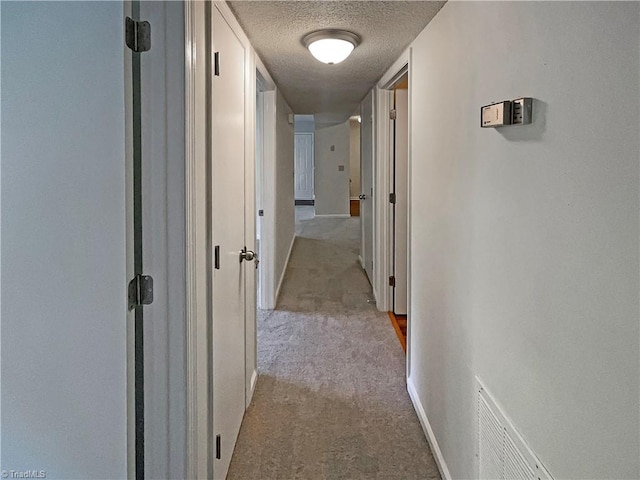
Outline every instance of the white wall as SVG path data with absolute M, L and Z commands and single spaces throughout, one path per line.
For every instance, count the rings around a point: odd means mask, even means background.
M 412 300 L 411 305 L 410 381 L 415 387 L 453 478 L 474 478 L 475 431 L 474 375 L 479 375 L 555 478 L 639 478 L 639 282 L 638 275 L 639 115 L 639 3 L 448 2 L 413 44 L 411 71 L 412 92 L 411 263 Z M 533 125 L 500 129 L 479 128 L 479 106 L 524 95 L 535 97 Z
M 350 143 L 349 165 L 350 175 L 350 198 L 356 198 L 361 194 L 360 181 L 360 123 L 356 120 L 349 120 L 350 130 L 350 135 L 349 139 Z
M 2 2 L 2 176 L 1 253 L 2 443 L 0 462 L 4 471 L 44 470 L 47 478 L 127 478 L 127 348 L 124 49 L 123 42 L 123 6 L 121 2 Z
M 275 234 L 275 271 L 276 289 L 284 273 L 294 235 L 295 223 L 294 188 L 294 126 L 288 123 L 288 118 L 292 111 L 279 91 L 276 95 L 276 188 L 275 193 L 276 197 Z
M 349 150 L 350 146 L 349 137 L 350 133 L 349 120 L 339 125 L 317 129 L 315 135 L 315 201 L 316 215 L 349 215 Z M 340 166 L 344 167 L 342 171 L 338 170 Z

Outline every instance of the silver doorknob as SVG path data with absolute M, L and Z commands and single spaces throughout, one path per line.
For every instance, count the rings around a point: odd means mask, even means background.
M 366 195 L 364 194 L 360 194 L 359 197 L 360 200 L 364 200 L 366 199 Z
M 240 253 L 240 263 L 242 263 L 242 261 L 252 261 L 255 259 L 257 262 L 257 257 L 254 251 L 248 250 L 245 246 L 242 251 Z

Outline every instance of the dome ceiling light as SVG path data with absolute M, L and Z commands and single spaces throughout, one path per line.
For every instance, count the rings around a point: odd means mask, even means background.
M 303 38 L 303 42 L 313 56 L 318 60 L 327 64 L 336 64 L 341 62 L 346 59 L 360 42 L 360 37 L 354 33 L 343 30 L 328 29 L 313 32 L 308 34 Z

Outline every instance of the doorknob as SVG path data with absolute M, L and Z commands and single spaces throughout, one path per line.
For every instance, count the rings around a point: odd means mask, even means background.
M 240 253 L 240 263 L 242 263 L 242 261 L 251 261 L 256 260 L 256 265 L 258 261 L 257 256 L 254 251 L 248 250 L 247 251 L 246 245 Z
M 360 200 L 364 200 L 366 199 L 366 195 L 364 194 L 360 194 L 359 197 Z

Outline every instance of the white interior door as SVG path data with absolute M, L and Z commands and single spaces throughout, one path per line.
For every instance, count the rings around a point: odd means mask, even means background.
M 294 167 L 295 181 L 295 200 L 314 200 L 314 137 L 312 133 L 295 133 L 294 153 L 295 163 Z
M 373 94 L 371 91 L 361 104 L 361 166 L 360 170 L 361 178 L 360 214 L 361 230 L 361 259 L 363 267 L 366 272 L 371 283 L 373 284 L 373 181 Z
M 244 47 L 215 5 L 211 7 L 212 15 L 212 71 L 211 193 L 213 274 L 212 279 L 213 417 L 214 441 L 214 478 L 222 480 L 226 476 L 245 408 L 245 280 L 243 272 L 248 262 L 240 262 L 240 253 L 245 244 L 245 180 L 244 176 L 245 126 L 245 56 Z M 249 267 L 254 269 L 254 264 L 250 262 Z
M 7 472 L 43 471 L 48 478 L 127 478 L 127 433 L 127 210 L 126 194 L 124 18 L 123 2 L 1 2 L 2 56 L 1 256 L 2 376 L 2 445 L 0 463 Z
M 396 89 L 395 94 L 395 108 L 396 112 L 395 129 L 395 161 L 394 190 L 396 197 L 396 202 L 394 206 L 394 273 L 395 281 L 393 309 L 394 313 L 401 315 L 407 315 L 407 277 L 408 217 L 408 95 L 407 89 Z

